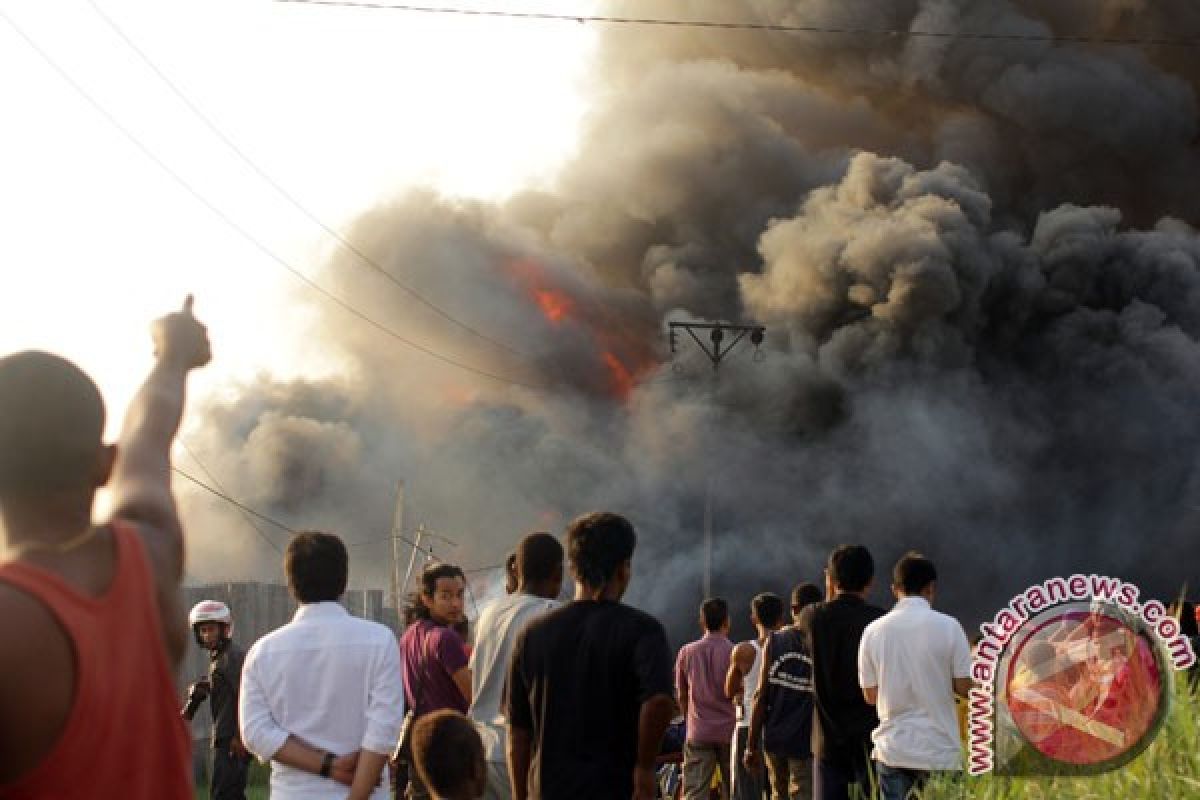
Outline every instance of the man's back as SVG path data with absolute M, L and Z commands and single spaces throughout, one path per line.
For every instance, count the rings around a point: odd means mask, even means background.
M 730 741 L 736 722 L 735 705 L 724 695 L 725 679 L 734 645 L 724 634 L 709 632 L 699 640 L 684 645 L 679 654 L 676 667 L 677 684 L 688 693 L 687 733 L 688 741 L 695 743 L 726 744 Z
M 817 708 L 817 723 L 813 731 L 813 752 L 821 758 L 847 748 L 856 748 L 879 723 L 874 708 L 866 703 L 858 682 L 858 649 L 862 634 L 868 624 L 884 614 L 883 610 L 867 604 L 858 596 L 842 592 L 834 600 L 806 607 L 796 624 L 805 634 L 812 658 L 814 702 Z
M 246 655 L 240 699 L 242 734 L 247 748 L 261 756 L 276 753 L 290 734 L 317 748 L 342 756 L 364 748 L 380 754 L 391 752 L 404 710 L 398 647 L 394 636 L 387 627 L 350 616 L 339 603 L 322 602 L 302 605 L 292 622 L 260 639 Z M 345 796 L 345 789 L 323 778 L 274 762 L 270 781 L 273 798 L 319 798 Z
M 408 626 L 400 640 L 406 701 L 418 717 L 442 709 L 450 709 L 466 714 L 469 703 L 454 680 L 454 674 L 469 664 L 469 657 L 459 634 L 452 628 L 429 619 L 419 619 Z
M 954 706 L 953 679 L 970 674 L 970 653 L 966 637 L 957 621 L 930 608 L 927 601 L 919 597 L 907 597 L 900 600 L 891 612 L 871 623 L 863 633 L 860 649 L 860 683 L 878 687 L 877 707 L 881 724 L 872 735 L 877 759 L 892 767 L 924 770 L 958 769 L 961 765 L 961 746 Z
M 520 636 L 510 664 L 508 709 L 510 724 L 531 731 L 534 750 L 529 783 L 530 798 L 586 800 L 608 800 L 632 795 L 632 775 L 637 755 L 638 720 L 641 704 L 652 696 L 672 694 L 671 660 L 664 630 L 655 618 L 617 602 L 577 601 L 532 621 Z
M 766 704 L 766 712 L 763 728 L 763 748 L 766 752 L 800 760 L 811 756 L 811 738 L 813 711 L 812 662 L 802 633 L 794 627 L 787 627 L 770 634 L 766 648 L 769 661 L 764 663 L 762 689 Z
M 96 534 L 95 547 L 112 566 L 110 583 L 94 594 L 31 562 L 11 561 L 0 566 L 0 595 L 6 608 L 24 605 L 26 613 L 5 621 L 29 627 L 9 653 L 23 649 L 28 668 L 43 670 L 24 699 L 24 715 L 5 717 L 29 726 L 44 726 L 43 714 L 52 714 L 56 735 L 50 746 L 13 781 L 0 786 L 0 796 L 16 798 L 52 798 L 88 795 L 130 798 L 191 798 L 188 772 L 190 741 L 176 706 L 172 669 L 168 663 L 155 602 L 154 579 L 138 534 L 128 523 L 117 522 Z M 52 669 L 54 654 L 66 646 L 67 664 L 74 663 L 74 681 L 67 670 Z M 30 743 L 18 732 L 5 730 L 8 754 Z M 60 703 L 55 692 L 41 692 L 38 684 L 58 685 L 66 678 L 71 685 Z M 6 673 L 7 688 L 20 690 L 24 681 L 15 671 Z
M 479 727 L 487 762 L 501 762 L 505 761 L 504 738 L 504 719 L 502 705 L 510 657 L 519 634 L 531 620 L 557 607 L 557 601 L 528 594 L 517 593 L 501 598 L 486 608 L 477 621 L 475 647 L 471 654 L 472 700 L 468 715 Z

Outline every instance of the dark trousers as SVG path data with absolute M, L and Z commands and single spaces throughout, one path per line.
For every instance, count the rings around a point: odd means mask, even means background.
M 872 763 L 869 757 L 871 743 L 869 738 L 848 746 L 833 748 L 827 747 L 826 752 L 816 759 L 815 769 L 816 775 L 814 796 L 816 800 L 854 800 L 858 798 L 870 798 L 872 790 Z
M 739 727 L 735 729 L 731 771 L 732 794 L 733 800 L 764 800 L 765 791 L 763 766 L 760 764 L 757 770 L 751 771 L 746 769 L 743 762 L 743 758 L 748 735 L 748 728 Z
M 890 767 L 883 763 L 877 761 L 875 765 L 878 774 L 881 800 L 912 800 L 924 786 L 930 775 L 929 771 Z
M 210 776 L 210 800 L 245 800 L 245 789 L 247 781 L 248 758 L 237 758 L 229 753 L 229 739 L 213 743 Z

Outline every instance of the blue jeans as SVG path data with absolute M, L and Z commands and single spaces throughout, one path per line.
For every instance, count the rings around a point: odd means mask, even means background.
M 910 792 L 915 798 L 915 792 L 921 790 L 929 776 L 929 771 L 890 767 L 881 762 L 875 761 L 876 768 L 882 800 L 910 800 Z

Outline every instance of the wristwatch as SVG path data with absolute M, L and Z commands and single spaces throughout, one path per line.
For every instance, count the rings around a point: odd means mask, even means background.
M 323 758 L 320 769 L 319 775 L 324 778 L 329 778 L 331 773 L 332 766 L 336 757 L 332 752 L 326 752 Z

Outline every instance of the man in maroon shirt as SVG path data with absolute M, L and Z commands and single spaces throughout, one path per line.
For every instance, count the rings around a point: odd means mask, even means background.
M 725 680 L 734 646 L 728 637 L 730 625 L 727 603 L 721 598 L 710 598 L 701 605 L 700 622 L 704 634 L 702 638 L 683 646 L 678 655 L 676 665 L 676 685 L 680 706 L 686 716 L 687 737 L 684 748 L 684 789 L 687 800 L 707 800 L 715 769 L 719 767 L 721 772 L 720 788 L 722 800 L 728 800 L 730 780 L 729 772 L 731 740 L 736 721 L 735 707 L 725 694 Z
M 448 709 L 466 714 L 471 701 L 471 680 L 468 655 L 463 640 L 453 627 L 464 619 L 465 574 L 458 566 L 434 562 L 426 566 L 421 575 L 421 586 L 413 612 L 417 618 L 406 630 L 400 640 L 406 704 L 417 720 L 437 710 Z M 430 796 L 416 772 L 411 772 L 406 796 L 411 800 L 424 800 Z

